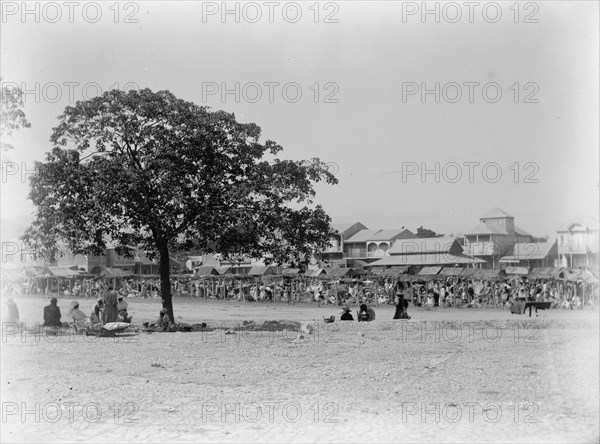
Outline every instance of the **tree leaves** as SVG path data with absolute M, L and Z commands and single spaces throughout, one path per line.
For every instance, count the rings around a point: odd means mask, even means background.
M 273 141 L 260 142 L 261 130 L 258 125 L 238 123 L 234 115 L 223 111 L 210 112 L 207 108 L 178 99 L 168 91 L 153 92 L 145 89 L 140 91 L 109 91 L 98 97 L 66 107 L 50 137 L 53 147 L 32 177 L 30 197 L 36 207 L 36 219 L 25 235 L 25 240 L 45 251 L 54 251 L 57 242 L 63 239 L 74 253 L 98 253 L 110 244 L 121 252 L 133 245 L 141 245 L 147 252 L 192 250 L 205 253 L 221 253 L 226 257 L 236 255 L 258 258 L 265 256 L 272 262 L 307 263 L 312 252 L 327 245 L 330 236 L 329 217 L 320 206 L 311 207 L 315 193 L 313 184 L 321 181 L 336 185 L 337 180 L 320 160 L 293 161 L 276 158 L 270 163 L 262 158 L 266 155 L 275 156 L 283 149 Z

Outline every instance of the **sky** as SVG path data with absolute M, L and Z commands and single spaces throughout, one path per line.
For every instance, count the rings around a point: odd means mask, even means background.
M 491 208 L 498 207 L 514 216 L 516 225 L 535 235 L 556 237 L 555 229 L 578 214 L 597 215 L 599 211 L 599 9 L 596 1 L 478 2 L 471 8 L 463 2 L 427 2 L 423 11 L 422 2 L 228 2 L 224 13 L 222 2 L 120 2 L 30 3 L 26 12 L 22 2 L 3 2 L 0 34 L 2 87 L 23 86 L 27 91 L 24 109 L 32 128 L 19 131 L 9 140 L 16 148 L 2 156 L 2 238 L 15 237 L 32 220 L 33 206 L 27 198 L 28 180 L 34 165 L 51 148 L 49 137 L 63 108 L 112 88 L 145 88 L 170 91 L 180 98 L 235 114 L 239 121 L 259 124 L 264 139 L 274 140 L 283 146 L 282 158 L 305 159 L 316 157 L 328 163 L 340 181 L 337 186 L 317 185 L 317 199 L 336 223 L 359 221 L 371 228 L 427 227 L 439 233 L 465 233 Z

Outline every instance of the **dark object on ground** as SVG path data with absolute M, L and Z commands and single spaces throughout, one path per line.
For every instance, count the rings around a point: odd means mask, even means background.
M 552 302 L 526 302 L 524 311 L 526 311 L 528 307 L 529 309 L 529 317 L 531 317 L 532 312 L 532 308 L 535 308 L 536 315 L 539 309 L 543 310 L 550 309 L 552 304 Z

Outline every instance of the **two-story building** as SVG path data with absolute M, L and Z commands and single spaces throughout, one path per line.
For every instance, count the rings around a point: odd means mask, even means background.
M 563 224 L 558 228 L 557 233 L 558 254 L 562 266 L 571 267 L 599 267 L 599 229 L 598 222 L 595 218 L 588 216 L 580 216 L 569 222 Z
M 481 268 L 492 268 L 497 267 L 500 259 L 504 256 L 513 248 L 516 243 L 529 243 L 533 241 L 533 236 L 515 225 L 513 216 L 498 208 L 494 208 L 482 216 L 478 225 L 467 231 L 464 235 L 464 253 L 470 256 L 476 257 L 485 261 Z
M 465 254 L 462 247 L 456 238 L 447 236 L 446 237 L 401 239 L 396 240 L 388 252 L 388 256 L 374 262 L 369 265 L 387 267 L 418 266 L 475 267 L 485 262 L 481 259 L 475 258 Z
M 330 239 L 330 244 L 328 248 L 316 255 L 316 261 L 329 267 L 345 267 L 346 265 L 344 254 L 344 245 L 347 239 L 350 238 L 360 231 L 368 229 L 366 226 L 359 222 L 355 222 L 351 223 L 344 223 L 332 224 L 331 226 L 335 231 L 336 234 Z
M 396 240 L 403 239 L 413 239 L 417 236 L 411 231 L 403 227 L 398 229 L 390 229 L 362 230 L 345 240 L 343 248 L 346 264 L 349 268 L 358 265 L 363 266 L 384 257 L 389 256 L 389 251 Z

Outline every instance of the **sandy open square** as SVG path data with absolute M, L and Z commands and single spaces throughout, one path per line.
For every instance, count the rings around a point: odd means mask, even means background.
M 394 307 L 376 307 L 377 321 L 370 323 L 340 323 L 338 306 L 326 306 L 175 300 L 176 316 L 189 323 L 205 322 L 232 329 L 243 320 L 296 320 L 313 325 L 315 330 L 300 340 L 296 331 L 251 331 L 226 334 L 226 328 L 204 333 L 144 333 L 108 339 L 69 334 L 58 337 L 22 335 L 3 327 L 2 362 L 2 442 L 72 441 L 113 442 L 463 442 L 598 442 L 598 311 L 578 311 L 554 310 L 530 318 L 492 309 L 410 309 L 411 321 L 392 321 Z M 16 298 L 24 323 L 35 322 L 47 300 L 41 297 Z M 130 300 L 130 310 L 136 323 L 154 319 L 159 303 L 155 300 Z M 323 324 L 322 316 L 337 315 L 335 324 Z M 92 300 L 80 301 L 83 312 L 91 310 Z M 68 307 L 69 299 L 60 298 L 59 306 Z

